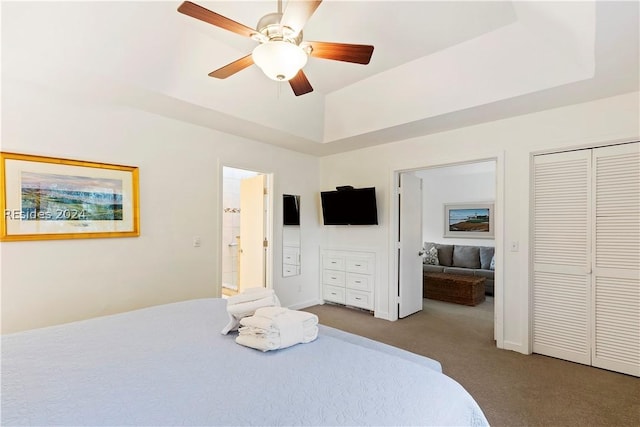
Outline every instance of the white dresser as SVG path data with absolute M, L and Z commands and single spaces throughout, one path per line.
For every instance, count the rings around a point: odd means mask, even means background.
M 300 274 L 300 246 L 283 246 L 283 277 L 295 276 Z
M 346 250 L 322 250 L 321 254 L 322 262 L 322 287 L 323 297 L 325 301 L 343 304 L 374 311 L 375 253 L 371 252 Z

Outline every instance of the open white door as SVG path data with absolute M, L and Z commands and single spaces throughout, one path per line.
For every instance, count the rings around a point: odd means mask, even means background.
M 422 310 L 423 301 L 422 288 L 423 277 L 422 262 L 422 180 L 411 173 L 402 173 L 399 177 L 400 186 L 399 191 L 399 252 L 398 285 L 399 302 L 398 313 L 400 319 Z
M 257 176 L 240 180 L 240 245 L 238 253 L 239 258 L 239 267 L 238 288 L 239 292 L 247 288 L 265 286 L 265 249 L 264 245 L 265 237 L 265 205 L 264 201 L 265 175 L 257 175 Z

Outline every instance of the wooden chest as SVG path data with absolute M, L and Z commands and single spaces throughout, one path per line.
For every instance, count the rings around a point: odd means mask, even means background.
M 423 275 L 423 297 L 433 299 L 465 305 L 474 306 L 485 300 L 485 278 L 472 276 L 441 273 L 435 273 L 425 272 Z

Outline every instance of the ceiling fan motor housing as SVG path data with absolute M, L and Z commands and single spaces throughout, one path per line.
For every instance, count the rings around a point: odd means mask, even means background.
M 296 34 L 295 30 L 287 26 L 283 26 L 280 24 L 283 14 L 275 12 L 276 13 L 271 13 L 264 16 L 258 21 L 256 28 L 258 32 L 266 37 L 270 41 L 284 41 L 299 45 L 303 38 L 302 30 Z

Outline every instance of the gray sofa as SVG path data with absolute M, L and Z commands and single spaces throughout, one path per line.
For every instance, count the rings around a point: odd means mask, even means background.
M 424 248 L 426 254 L 424 258 L 423 269 L 423 273 L 430 272 L 436 272 L 475 276 L 485 278 L 485 294 L 490 295 L 494 295 L 494 269 L 492 268 L 494 253 L 494 247 L 439 244 L 440 243 L 426 242 Z

